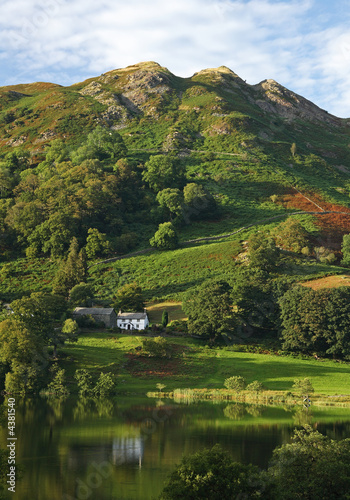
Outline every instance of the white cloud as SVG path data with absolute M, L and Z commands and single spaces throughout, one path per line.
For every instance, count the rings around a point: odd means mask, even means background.
M 67 84 L 116 68 L 147 60 L 155 60 L 180 76 L 190 76 L 195 72 L 205 68 L 226 65 L 250 83 L 256 83 L 266 78 L 272 78 L 333 111 L 342 109 L 350 115 L 350 96 L 347 90 L 350 59 L 350 36 L 339 18 L 333 28 L 325 27 L 325 10 L 328 4 L 311 0 L 180 0 L 174 2 L 130 0 L 101 0 L 2 0 L 0 23 L 0 65 L 3 84 L 48 78 L 58 83 Z M 346 108 L 337 102 L 337 94 L 346 102 Z M 332 93 L 326 91 L 327 84 L 331 86 Z

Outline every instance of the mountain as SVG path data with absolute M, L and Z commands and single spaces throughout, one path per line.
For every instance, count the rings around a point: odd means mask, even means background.
M 62 255 L 67 251 L 70 238 L 76 236 L 83 247 L 91 229 L 98 230 L 110 241 L 110 256 L 148 247 L 150 238 L 160 224 L 174 217 L 158 204 L 157 189 L 144 179 L 145 166 L 152 156 L 165 154 L 178 170 L 179 180 L 164 187 L 182 191 L 184 185 L 193 184 L 208 193 L 219 209 L 212 217 L 184 217 L 178 227 L 180 242 L 199 237 L 212 237 L 231 233 L 251 224 L 264 228 L 267 224 L 278 225 L 288 213 L 300 210 L 320 213 L 300 219 L 312 238 L 318 238 L 318 245 L 339 252 L 342 235 L 350 232 L 350 199 L 350 120 L 338 118 L 272 80 L 250 85 L 225 66 L 201 71 L 188 78 L 180 78 L 155 62 L 145 62 L 117 69 L 68 87 L 42 82 L 0 87 L 0 221 L 2 230 L 0 243 L 3 260 L 13 258 L 14 249 L 33 258 Z M 79 160 L 90 133 L 99 127 L 121 138 L 127 149 L 125 163 L 117 164 L 113 156 L 90 158 L 90 164 Z M 63 140 L 66 150 L 54 156 L 56 139 Z
M 98 77 L 67 87 L 46 83 L 23 84 L 0 88 L 0 146 L 5 151 L 13 147 L 22 146 L 36 153 L 42 152 L 45 145 L 56 137 L 75 142 L 79 141 L 82 129 L 90 130 L 98 123 L 111 127 L 122 132 L 130 147 L 150 146 L 168 148 L 180 146 L 195 147 L 201 145 L 207 148 L 213 137 L 230 136 L 230 141 L 218 140 L 228 152 L 234 152 L 241 147 L 264 146 L 268 143 L 295 142 L 301 147 L 329 157 L 335 154 L 334 134 L 345 141 L 349 134 L 350 121 L 333 116 L 272 80 L 266 80 L 256 85 L 249 85 L 228 68 L 224 67 L 203 70 L 189 78 L 179 78 L 155 62 L 147 62 L 106 73 Z M 320 129 L 322 137 L 312 137 L 316 127 Z M 140 123 L 146 130 L 134 132 Z M 248 144 L 242 145 L 245 139 Z

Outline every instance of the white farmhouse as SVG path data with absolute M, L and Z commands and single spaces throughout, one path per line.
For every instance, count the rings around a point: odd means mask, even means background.
M 131 330 L 144 330 L 149 324 L 149 319 L 146 310 L 143 312 L 132 313 L 128 312 L 122 313 L 120 310 L 117 316 L 117 326 L 122 329 Z

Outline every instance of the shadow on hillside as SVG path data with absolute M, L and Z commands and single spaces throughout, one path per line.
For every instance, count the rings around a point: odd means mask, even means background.
M 150 300 L 158 297 L 164 300 L 166 296 L 173 295 L 178 293 L 185 292 L 191 288 L 199 285 L 203 283 L 207 278 L 203 278 L 194 280 L 183 283 L 173 284 L 168 284 L 163 286 L 159 286 L 155 288 L 144 288 L 143 293 L 146 300 Z

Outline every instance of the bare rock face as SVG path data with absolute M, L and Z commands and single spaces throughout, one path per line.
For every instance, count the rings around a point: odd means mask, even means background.
M 127 90 L 132 90 L 139 89 L 146 90 L 149 92 L 159 93 L 163 93 L 170 90 L 168 83 L 169 83 L 168 79 L 164 74 L 160 73 L 156 73 L 146 70 L 142 70 L 137 71 L 129 76 L 128 83 L 124 88 Z
M 255 101 L 255 103 L 266 112 L 276 114 L 292 122 L 297 118 L 305 119 L 309 121 L 327 123 L 336 126 L 341 125 L 341 120 L 318 107 L 310 101 L 287 89 L 273 80 L 269 79 L 251 87 L 258 92 Z
M 34 142 L 34 144 L 37 144 L 45 142 L 49 140 L 53 140 L 57 135 L 57 133 L 55 130 L 51 129 L 47 129 L 47 130 L 41 133 L 39 137 Z
M 21 137 L 17 137 L 13 138 L 6 142 L 6 145 L 9 145 L 13 147 L 17 147 L 23 145 L 26 141 L 28 137 L 26 136 L 19 136 Z
M 102 92 L 102 87 L 101 83 L 94 81 L 93 81 L 85 87 L 80 91 L 80 94 L 94 97 Z

